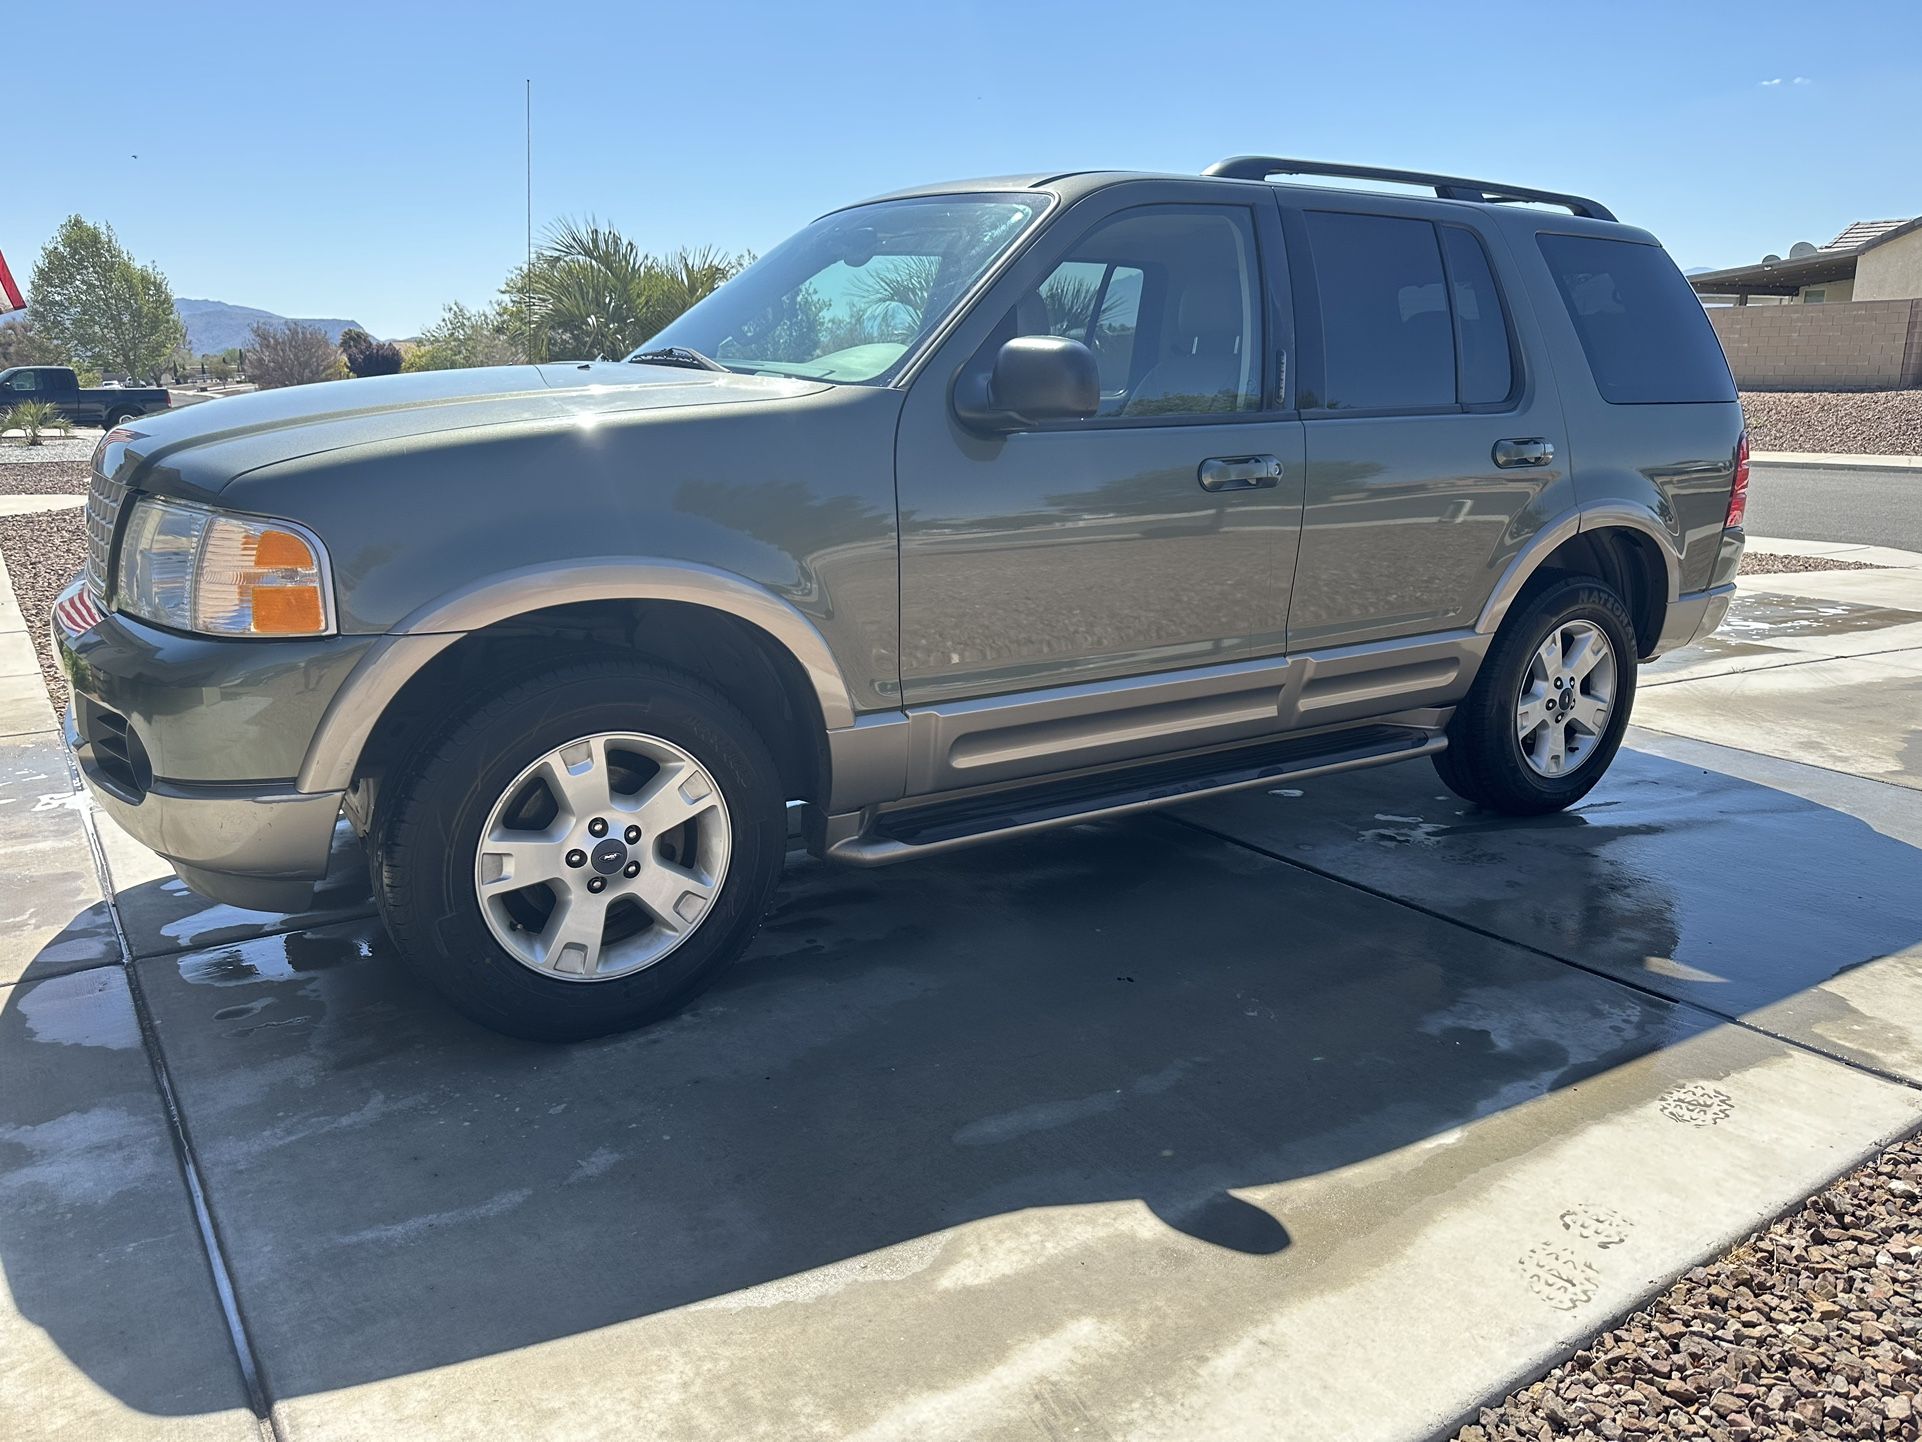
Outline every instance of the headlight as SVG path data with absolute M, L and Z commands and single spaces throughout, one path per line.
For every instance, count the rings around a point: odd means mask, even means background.
M 333 622 L 324 548 L 315 536 L 292 523 L 224 513 L 184 503 L 147 498 L 133 505 L 121 546 L 114 605 L 137 618 L 179 630 L 226 636 L 311 636 L 331 633 Z

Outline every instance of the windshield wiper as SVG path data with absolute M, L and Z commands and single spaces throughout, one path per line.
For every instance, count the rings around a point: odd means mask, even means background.
M 729 372 L 730 368 L 691 348 L 683 346 L 671 346 L 659 350 L 634 353 L 627 358 L 629 363 L 644 363 L 720 372 Z

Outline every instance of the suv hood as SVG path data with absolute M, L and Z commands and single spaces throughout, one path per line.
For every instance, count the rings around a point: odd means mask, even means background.
M 158 489 L 217 492 L 239 476 L 263 466 L 342 448 L 485 427 L 573 423 L 639 412 L 758 402 L 801 396 L 828 389 L 825 383 L 621 362 L 587 362 L 439 371 L 323 383 L 216 399 L 136 421 L 131 427 L 138 435 L 115 460 L 116 478 L 131 484 L 158 482 Z

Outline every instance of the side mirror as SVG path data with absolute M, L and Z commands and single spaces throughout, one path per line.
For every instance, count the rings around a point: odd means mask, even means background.
M 1090 418 L 1100 409 L 1099 367 L 1091 350 L 1079 341 L 1057 336 L 1020 336 L 1007 341 L 999 350 L 987 375 L 964 376 L 956 385 L 955 409 L 962 422 L 975 430 L 1002 435 L 1048 421 Z

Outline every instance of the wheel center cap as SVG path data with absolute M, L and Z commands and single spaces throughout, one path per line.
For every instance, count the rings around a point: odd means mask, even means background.
M 590 858 L 593 869 L 603 875 L 612 875 L 618 872 L 627 864 L 628 850 L 623 841 L 609 836 L 594 847 Z

